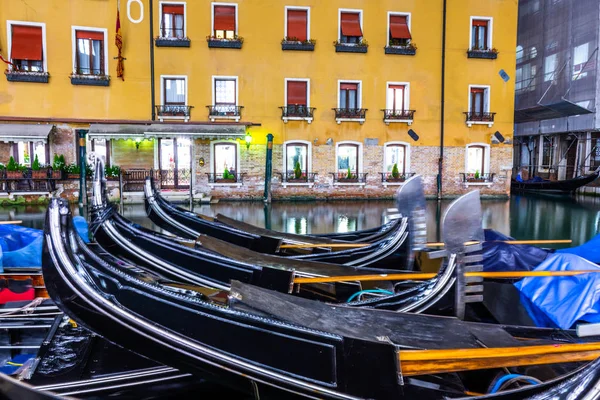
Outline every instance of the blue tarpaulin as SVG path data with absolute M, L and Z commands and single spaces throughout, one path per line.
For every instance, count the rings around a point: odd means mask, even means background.
M 484 271 L 526 271 L 531 270 L 537 266 L 546 259 L 551 252 L 535 246 L 523 245 L 514 245 L 498 242 L 501 241 L 516 240 L 511 237 L 490 229 L 484 229 L 485 241 L 483 244 L 483 261 Z
M 600 263 L 600 233 L 587 242 L 579 246 L 570 248 L 562 249 L 555 251 L 558 253 L 570 254 L 574 254 L 586 259 L 592 262 L 596 263 Z
M 36 267 L 41 268 L 41 259 L 43 239 L 43 231 L 38 229 L 28 228 L 16 225 L 0 225 L 0 247 L 1 251 L 0 258 L 0 268 L 2 272 L 5 267 Z
M 73 219 L 73 223 L 76 230 L 85 243 L 89 243 L 89 237 L 88 224 L 84 217 L 80 216 L 75 216 Z

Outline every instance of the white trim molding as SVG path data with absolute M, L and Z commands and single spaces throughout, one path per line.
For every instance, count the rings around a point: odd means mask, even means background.
M 185 106 L 189 105 L 188 104 L 188 75 L 160 75 L 160 102 L 159 104 L 163 105 L 165 92 L 164 83 L 165 79 L 183 79 L 185 86 Z M 181 119 L 188 123 L 189 120 L 189 116 L 169 116 L 165 119 Z M 160 122 L 164 122 L 165 117 L 159 117 Z
M 488 49 L 492 49 L 493 45 L 493 40 L 492 42 L 493 34 L 493 17 L 479 16 L 470 16 L 469 33 L 469 45 L 468 47 L 469 51 L 472 50 L 473 38 L 472 36 L 473 32 L 473 20 L 483 20 L 488 21 L 488 29 L 487 42 Z
M 342 83 L 358 83 L 357 96 L 357 108 L 360 109 L 362 108 L 362 80 L 343 80 L 338 79 L 337 84 L 337 106 L 336 108 L 340 109 L 340 87 Z M 336 118 L 337 125 L 342 123 L 340 122 L 358 122 L 362 125 L 365 121 L 365 118 Z
M 472 100 L 471 90 L 475 88 L 484 89 L 484 100 L 483 111 L 489 114 L 491 107 L 490 109 L 491 97 L 491 85 L 475 85 L 469 85 L 468 92 L 468 109 L 467 107 L 468 112 L 471 112 L 471 104 L 472 106 L 471 98 Z M 491 128 L 495 121 L 487 122 L 489 121 L 466 121 L 466 123 L 469 128 L 473 125 L 487 125 Z
M 340 41 L 341 37 L 341 14 L 344 13 L 357 13 L 359 14 L 359 18 L 361 31 L 363 35 L 362 37 L 364 37 L 363 19 L 363 14 L 364 14 L 362 9 L 353 9 L 339 8 L 338 11 L 338 25 L 337 38 L 338 42 Z M 352 44 L 347 44 L 350 45 Z
M 306 11 L 307 13 L 307 40 L 311 40 L 310 31 L 311 33 L 310 24 L 310 17 L 311 7 L 293 6 L 285 6 L 284 9 L 284 38 L 288 36 L 287 29 L 288 24 L 287 20 L 288 14 L 288 10 L 299 10 Z
M 239 81 L 238 76 L 229 76 L 213 75 L 211 79 L 211 83 L 212 101 L 211 105 L 215 107 L 215 101 L 216 97 L 215 90 L 215 80 L 235 80 L 235 106 L 237 107 L 239 104 Z M 217 119 L 226 119 L 233 120 L 238 123 L 241 117 L 241 116 L 211 116 L 209 121 L 213 122 Z M 222 4 L 221 2 L 217 4 Z
M 211 37 L 214 33 L 214 7 L 217 6 L 231 6 L 235 7 L 235 29 L 234 34 L 237 38 L 239 29 L 238 20 L 238 4 L 236 3 L 215 2 L 211 2 L 211 30 L 210 35 Z
M 412 37 L 412 31 L 411 26 L 412 20 L 412 16 L 410 12 L 400 12 L 388 11 L 387 14 L 387 29 L 386 46 L 389 46 L 390 28 L 390 22 L 391 16 L 406 16 L 407 18 L 407 24 Z M 410 43 L 412 39 L 408 39 L 408 43 Z
M 71 26 L 72 46 L 72 60 L 73 74 L 77 74 L 77 45 L 76 32 L 79 31 L 100 32 L 103 33 L 104 64 L 104 75 L 107 76 L 109 75 L 108 50 L 108 34 L 106 28 L 102 28 L 79 26 Z
M 289 81 L 301 81 L 307 83 L 306 96 L 306 103 L 307 101 L 306 107 L 309 108 L 310 106 L 310 78 L 284 78 L 284 104 L 287 108 L 288 105 L 287 100 L 287 85 Z M 306 120 L 309 124 L 313 122 L 313 117 L 282 117 L 283 122 L 286 123 L 290 120 L 301 120 L 299 121 Z
M 298 143 L 298 144 L 307 145 L 307 160 L 306 173 L 308 174 L 312 173 L 312 142 L 303 140 L 288 140 L 283 143 L 283 148 L 282 171 L 284 174 L 288 172 L 286 171 L 287 149 L 287 145 Z M 282 187 L 293 186 L 304 186 L 313 187 L 315 182 L 299 183 L 292 183 L 282 182 Z
M 12 61 L 12 28 L 11 30 L 12 25 L 30 26 L 34 26 L 41 27 L 42 31 L 42 56 L 43 72 L 48 74 L 48 63 L 47 65 L 48 57 L 47 49 L 46 32 L 46 24 L 44 23 L 33 22 L 25 21 L 7 20 L 7 35 L 8 59 Z M 12 65 L 8 65 L 9 71 L 12 71 Z
M 184 13 L 183 15 L 184 21 L 183 26 L 184 24 L 184 38 L 187 38 L 187 5 L 185 1 L 159 1 L 159 37 L 163 39 L 162 33 L 162 29 L 161 25 L 163 20 L 163 5 L 182 5 L 184 9 Z
M 347 141 L 340 141 L 335 144 L 335 159 L 334 172 L 338 174 L 338 152 L 339 146 L 348 145 L 348 144 L 353 145 L 358 145 L 357 166 L 357 173 L 359 174 L 363 173 L 363 144 L 362 142 L 346 140 Z M 366 182 L 348 183 L 344 182 L 340 183 L 335 181 L 334 186 L 365 186 Z
M 222 140 L 214 140 L 210 141 L 210 164 L 209 168 L 209 172 L 216 175 L 215 164 L 215 159 L 214 148 L 216 144 L 226 143 L 230 143 L 236 146 L 236 174 L 240 174 L 240 143 L 234 139 L 226 139 Z M 241 187 L 243 183 L 239 182 L 233 183 L 208 183 L 209 187 L 211 188 L 228 186 L 231 187 Z

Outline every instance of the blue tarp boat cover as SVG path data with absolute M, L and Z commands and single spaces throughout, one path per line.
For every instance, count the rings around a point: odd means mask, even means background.
M 600 273 L 590 273 L 573 276 L 566 276 L 558 278 L 544 278 L 534 277 L 524 278 L 514 284 L 522 294 L 522 303 L 537 326 L 567 329 L 572 328 L 576 322 L 583 321 L 594 323 L 600 322 Z M 534 271 L 600 270 L 600 266 L 574 254 L 560 253 L 555 253 L 549 255 Z
M 85 243 L 89 243 L 89 237 L 88 224 L 84 217 L 80 216 L 75 216 L 73 219 L 73 223 L 76 230 Z
M 551 252 L 534 246 L 522 245 L 517 246 L 505 243 L 496 242 L 494 241 L 516 240 L 513 238 L 491 229 L 484 229 L 485 240 L 482 251 L 484 262 L 483 260 L 484 271 L 524 271 L 531 270 L 537 266 L 548 257 Z
M 0 225 L 0 271 L 3 272 L 4 267 L 36 267 L 41 268 L 41 259 L 43 239 L 43 231 L 41 230 L 14 225 Z
M 600 233 L 587 242 L 579 246 L 570 248 L 560 249 L 555 252 L 559 253 L 570 254 L 574 254 L 586 259 L 592 262 L 596 263 L 600 263 Z

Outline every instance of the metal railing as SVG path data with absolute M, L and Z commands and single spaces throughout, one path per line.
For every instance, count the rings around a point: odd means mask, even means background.
M 312 107 L 308 107 L 304 105 L 290 105 L 286 106 L 279 107 L 282 111 L 282 118 L 313 118 L 313 113 L 316 108 Z
M 518 173 L 521 173 L 521 179 L 526 180 L 532 179 L 535 177 L 551 180 L 566 179 L 571 179 L 580 176 L 588 175 L 600 167 L 600 165 L 591 164 L 588 160 L 587 164 L 581 165 L 528 165 L 514 166 L 512 169 L 512 175 L 514 179 Z
M 403 182 L 411 177 L 415 175 L 415 173 L 399 173 L 395 178 L 392 172 L 387 172 L 385 173 L 379 173 L 381 174 L 382 182 Z
M 213 173 L 207 173 L 208 179 L 208 183 L 236 183 L 243 184 L 243 179 L 246 173 L 241 173 L 233 174 L 229 173 L 228 176 L 225 176 L 221 173 L 217 174 Z
M 414 116 L 415 110 L 403 110 L 385 109 L 381 109 L 384 113 L 384 120 L 413 120 Z
M 136 191 L 142 191 L 145 183 L 145 179 L 152 174 L 154 178 L 156 186 L 161 189 L 182 189 L 189 188 L 191 175 L 189 169 L 165 170 L 137 169 L 122 170 L 123 191 L 127 192 Z
M 62 175 L 61 171 L 56 171 L 54 174 L 52 168 L 47 168 L 34 171 L 32 168 L 28 168 L 18 171 L 14 171 L 0 170 L 0 192 L 33 192 L 44 191 L 51 192 L 56 189 L 56 181 L 62 180 Z
M 332 108 L 335 113 L 335 118 L 359 119 L 366 119 L 366 113 L 369 109 L 357 108 Z
M 466 173 L 460 173 L 463 182 L 470 183 L 492 183 L 495 175 L 495 173 L 468 173 L 464 172 Z
M 194 106 L 180 105 L 157 105 L 156 108 L 157 114 L 159 117 L 170 116 L 185 117 L 189 118 L 191 114 L 191 110 Z
M 209 110 L 209 117 L 241 117 L 241 113 L 243 106 L 225 105 L 209 105 L 205 107 Z
M 494 122 L 495 112 L 464 112 L 466 119 L 467 122 Z
M 333 176 L 333 183 L 366 183 L 366 178 L 369 173 L 361 173 L 351 172 L 349 175 L 347 171 L 342 172 L 333 172 L 329 173 Z
M 304 170 L 298 177 L 294 171 L 289 171 L 287 172 L 282 172 L 278 174 L 281 176 L 281 183 L 314 183 L 317 173 L 306 173 Z

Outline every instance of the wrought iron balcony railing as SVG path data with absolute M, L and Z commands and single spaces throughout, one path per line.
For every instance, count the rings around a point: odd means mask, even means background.
M 282 121 L 286 122 L 291 119 L 294 120 L 307 120 L 310 124 L 312 121 L 315 108 L 313 107 L 308 107 L 304 105 L 289 105 L 285 106 L 279 107 L 282 111 Z
M 243 179 L 246 173 L 230 173 L 226 174 L 220 173 L 217 174 L 213 173 L 207 173 L 208 179 L 209 184 L 221 183 L 238 184 L 243 184 Z
M 414 116 L 415 110 L 403 110 L 385 109 L 381 109 L 384 113 L 384 121 L 387 125 L 391 122 L 406 122 L 411 126 Z
M 334 172 L 330 173 L 333 177 L 333 183 L 366 183 L 366 178 L 369 173 L 361 173 L 351 172 L 349 175 L 347 171 L 341 172 Z
M 334 110 L 337 123 L 339 124 L 343 121 L 357 121 L 363 123 L 366 117 L 366 113 L 369 109 L 357 108 L 334 108 L 331 110 Z
M 463 182 L 468 183 L 493 183 L 493 179 L 495 175 L 495 173 L 460 173 Z
M 494 122 L 495 112 L 464 112 L 466 118 L 466 122 L 469 127 L 473 124 L 488 124 L 490 128 Z
M 281 177 L 281 183 L 314 183 L 317 173 L 309 173 L 302 171 L 298 177 L 294 170 L 286 172 L 278 173 Z
M 394 176 L 392 172 L 388 172 L 384 173 L 380 173 L 382 178 L 382 182 L 385 183 L 399 183 L 403 182 L 411 177 L 415 175 L 415 173 L 400 173 L 396 176 Z
M 186 122 L 190 120 L 192 106 L 182 105 L 156 105 L 157 116 L 161 122 L 165 119 L 184 119 Z
M 206 106 L 209 111 L 209 119 L 214 122 L 215 119 L 232 119 L 236 121 L 239 121 L 241 117 L 241 113 L 243 106 L 227 105 L 210 105 Z

